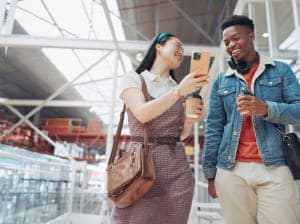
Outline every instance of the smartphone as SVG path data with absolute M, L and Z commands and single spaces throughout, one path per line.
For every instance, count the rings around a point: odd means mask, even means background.
M 244 86 L 240 87 L 240 88 L 238 92 L 238 96 L 245 95 L 249 95 L 254 96 L 254 95 L 250 89 L 247 87 Z
M 206 52 L 193 52 L 191 57 L 190 72 L 198 71 L 195 73 L 200 76 L 202 76 L 207 75 L 209 70 L 211 58 L 210 53 Z
M 238 90 L 238 96 L 243 95 L 249 95 L 254 96 L 253 92 L 251 91 L 244 80 L 240 79 L 239 78 L 240 84 L 240 86 Z

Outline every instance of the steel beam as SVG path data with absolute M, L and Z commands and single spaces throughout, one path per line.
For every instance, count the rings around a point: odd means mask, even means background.
M 299 19 L 300 21 L 299 15 L 300 17 L 298 10 L 298 4 L 300 4 L 299 2 L 297 5 L 297 0 L 292 0 L 293 15 L 294 21 L 295 26 L 296 38 L 298 41 L 298 59 L 300 59 L 300 23 Z
M 169 0 L 169 2 L 183 17 L 198 31 L 212 44 L 216 44 L 215 42 L 208 33 L 193 20 L 190 16 L 175 3 L 171 0 Z
M 15 13 L 17 6 L 17 2 L 19 1 L 15 0 L 13 0 L 10 2 L 10 6 L 9 8 L 7 17 L 6 21 L 6 25 L 5 23 L 4 26 L 5 30 L 4 33 L 9 35 L 10 34 L 12 33 L 14 21 L 15 19 Z
M 116 34 L 116 31 L 113 25 L 112 20 L 109 13 L 109 9 L 108 7 L 107 0 L 101 0 L 102 5 L 108 25 L 110 29 L 114 44 L 116 49 L 117 49 L 116 54 L 115 60 L 113 77 L 112 96 L 113 96 L 111 101 L 110 112 L 110 117 L 109 124 L 107 132 L 106 153 L 106 161 L 107 163 L 113 144 L 113 138 L 114 132 L 113 134 L 114 120 L 114 112 L 116 104 L 117 86 L 117 82 L 118 62 L 120 61 L 124 72 L 126 72 L 124 61 L 121 54 L 119 45 Z
M 41 0 L 41 2 L 43 6 L 47 12 L 54 25 L 58 30 L 58 31 L 64 39 L 65 36 L 63 32 L 63 30 L 58 24 L 51 12 L 50 10 L 44 1 L 45 0 Z M 81 66 L 83 70 L 86 70 L 86 67 L 80 57 L 78 53 L 76 53 L 75 49 L 71 49 L 72 52 Z M 105 99 L 103 95 L 97 85 L 95 85 L 95 90 L 101 95 L 103 99 Z M 82 4 L 87 17 L 90 23 L 91 25 L 92 23 L 89 17 L 88 16 L 84 3 L 81 1 Z M 91 75 L 88 72 L 87 74 L 88 78 L 92 81 Z M 96 34 L 95 32 L 95 37 L 97 38 Z
M 40 135 L 53 146 L 55 147 L 55 142 L 45 134 L 30 121 L 29 120 L 24 118 L 24 117 L 18 110 L 13 107 L 9 105 L 6 105 L 8 109 L 12 111 L 15 114 L 21 119 L 25 119 L 24 122 L 28 125 L 36 132 Z M 69 159 L 71 159 L 70 157 Z
M 210 35 L 208 35 L 206 31 L 195 22 L 195 20 L 194 20 L 183 10 L 175 3 L 171 0 L 169 0 L 169 2 L 176 10 L 178 12 L 188 21 L 191 25 L 207 39 L 210 43 L 215 44 L 216 44 L 214 40 L 212 39 Z
M 274 12 L 272 2 L 271 0 L 265 0 L 266 12 L 267 25 L 269 36 L 269 47 L 270 57 L 273 58 L 278 58 L 278 46 L 275 29 Z
M 0 33 L 2 32 L 2 28 L 5 24 L 4 22 L 6 7 L 6 0 L 0 0 Z
M 109 13 L 115 17 L 119 19 L 119 21 L 130 29 L 138 35 L 145 40 L 150 40 L 150 39 L 132 25 L 130 23 L 123 19 L 114 12 L 110 10 L 109 9 Z
M 44 105 L 44 107 L 86 107 L 101 106 L 102 104 L 107 102 L 99 101 L 84 101 L 64 100 L 51 100 L 53 101 L 46 102 Z M 16 99 L 9 99 L 1 98 L 0 100 L 0 104 L 16 106 L 37 106 L 41 105 L 44 101 L 45 100 L 36 100 L 30 99 L 32 100 Z
M 244 7 L 245 9 L 246 3 L 249 1 L 243 0 L 238 0 L 237 2 L 234 10 L 233 13 L 234 14 L 242 15 L 243 13 Z
M 117 51 L 116 51 L 118 55 L 117 61 L 119 57 L 119 59 L 122 66 L 124 72 L 126 72 L 126 70 L 123 58 L 120 51 L 119 45 L 116 34 L 115 28 L 114 28 L 112 20 L 110 16 L 109 11 L 108 5 L 106 1 L 107 0 L 101 0 L 102 4 L 102 5 L 106 19 L 107 22 L 112 36 L 115 47 Z M 115 75 L 117 73 L 117 69 L 116 71 Z
M 92 82 L 95 83 L 104 81 L 113 79 L 115 77 L 110 76 L 112 77 L 107 77 L 98 79 L 94 79 L 89 81 L 85 81 L 72 84 L 74 85 L 72 86 L 77 86 L 91 84 Z M 123 77 L 123 75 L 117 75 L 117 78 L 119 78 Z
M 46 19 L 41 17 L 34 13 L 26 9 L 19 6 L 17 8 L 22 11 L 29 15 L 30 15 L 36 18 L 41 21 L 46 23 L 52 26 L 56 26 L 57 25 L 53 23 Z M 61 30 L 76 38 L 79 38 L 79 36 L 61 27 Z
M 116 50 L 115 42 L 112 40 L 99 40 L 79 39 L 55 38 L 31 36 L 27 35 L 0 35 L 0 46 L 3 46 L 19 48 L 56 48 L 75 49 L 98 50 L 107 50 L 109 51 Z M 150 41 L 131 41 L 127 40 L 125 41 L 118 41 L 118 46 L 121 51 L 128 52 L 146 52 L 150 44 Z M 186 44 L 184 47 L 184 56 L 190 56 L 193 51 L 205 52 L 209 52 L 212 56 L 216 56 L 219 52 L 219 46 L 212 46 L 190 45 Z

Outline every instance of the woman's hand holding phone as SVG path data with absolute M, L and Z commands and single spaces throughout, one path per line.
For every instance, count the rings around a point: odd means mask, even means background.
M 185 96 L 194 92 L 198 91 L 200 88 L 209 83 L 209 79 L 208 75 L 202 76 L 197 75 L 197 73 L 195 72 L 191 72 L 184 77 L 180 83 L 179 82 L 178 88 L 183 96 Z

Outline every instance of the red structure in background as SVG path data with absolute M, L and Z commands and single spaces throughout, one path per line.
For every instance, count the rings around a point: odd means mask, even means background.
M 93 157 L 90 152 L 91 150 L 100 154 L 105 154 L 105 149 L 107 137 L 103 130 L 103 125 L 101 121 L 97 120 L 89 120 L 86 126 L 83 125 L 82 119 L 78 118 L 44 118 L 39 120 L 39 128 L 49 137 L 56 142 L 65 143 L 63 142 L 72 143 L 84 148 L 85 152 L 82 158 L 76 158 L 79 160 L 84 160 L 93 161 Z M 0 140 L 0 143 L 3 143 L 27 149 L 31 151 L 47 154 L 54 154 L 54 147 L 48 142 L 40 136 L 35 134 L 35 133 L 31 128 L 26 125 L 21 125 L 15 129 L 9 134 Z M 14 124 L 7 120 L 0 118 L 0 136 Z M 121 136 L 122 147 L 126 147 L 126 143 L 130 142 L 130 136 L 126 135 Z M 194 146 L 194 137 L 190 136 L 184 141 L 186 145 Z M 203 143 L 203 136 L 199 136 L 200 148 Z
M 89 153 L 91 149 L 99 154 L 105 154 L 106 136 L 102 131 L 103 126 L 101 121 L 95 120 L 88 121 L 87 126 L 83 126 L 82 119 L 76 118 L 50 118 L 48 119 L 41 119 L 38 126 L 46 135 L 56 142 L 65 143 L 63 142 L 73 143 L 84 149 L 84 155 L 80 158 L 76 158 L 79 160 L 87 160 L 93 161 L 93 157 Z M 54 155 L 54 146 L 39 135 L 35 134 L 34 130 L 26 125 L 21 125 L 15 129 L 10 133 L 0 140 L 0 143 L 8 144 L 36 152 Z M 0 119 L 0 135 L 8 131 L 13 124 L 12 122 L 4 119 Z
M 55 141 L 73 143 L 79 145 L 83 144 L 87 146 L 87 149 L 94 147 L 101 149 L 105 146 L 106 142 L 106 134 L 103 133 L 102 127 L 102 122 L 97 120 L 92 120 L 88 121 L 88 125 L 83 127 L 82 123 L 82 119 L 78 118 L 51 118 L 47 119 L 41 119 L 40 122 L 39 128 L 47 133 L 49 137 Z
M 34 140 L 34 133 L 31 128 L 25 125 L 20 125 L 20 126 L 16 128 L 10 133 L 0 140 L 0 143 L 2 143 L 19 147 L 29 149 L 29 147 L 31 151 L 38 151 L 35 147 Z M 0 119 L 0 135 L 1 135 L 8 131 L 13 124 L 13 123 L 5 119 Z M 43 147 L 44 151 L 43 153 L 51 154 L 51 150 L 47 143 L 40 142 Z

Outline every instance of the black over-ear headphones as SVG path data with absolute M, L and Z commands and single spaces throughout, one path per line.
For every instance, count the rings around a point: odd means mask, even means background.
M 256 59 L 251 62 L 247 62 L 242 60 L 237 62 L 235 61 L 233 57 L 227 60 L 227 62 L 230 67 L 231 68 L 241 74 L 245 74 L 249 72 L 252 66 L 258 61 L 259 61 L 259 55 L 260 54 L 256 53 Z

